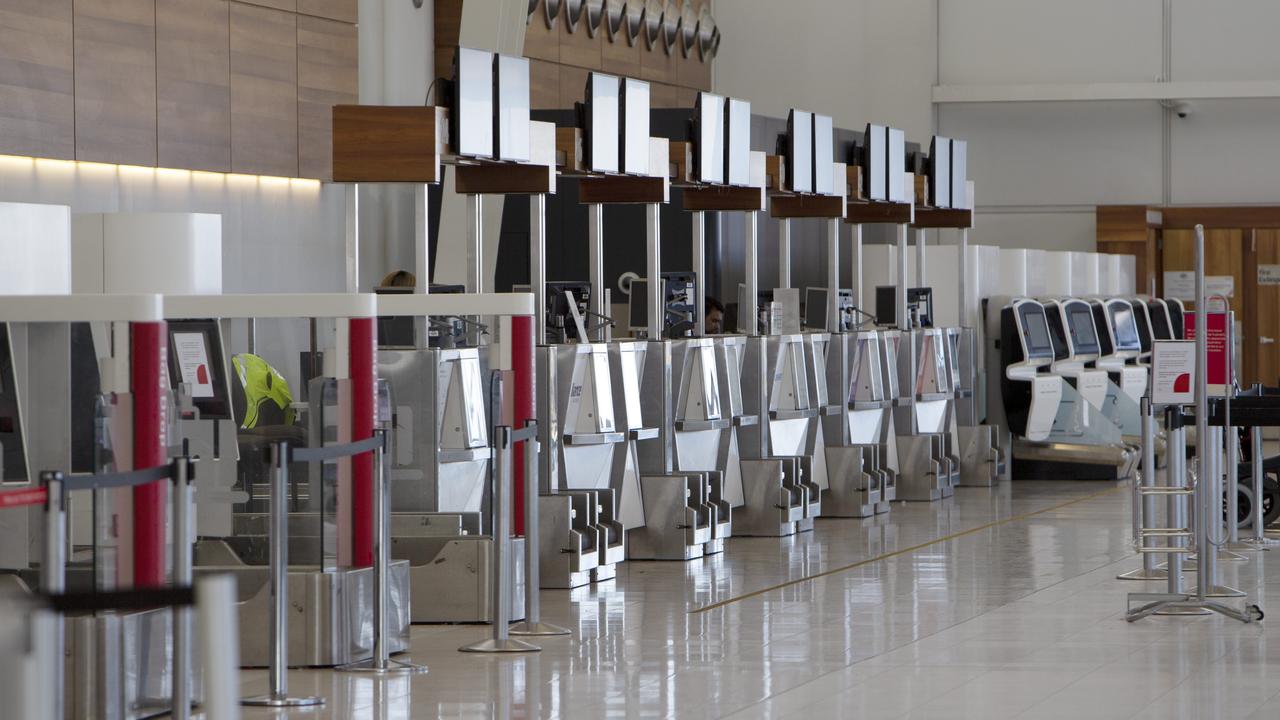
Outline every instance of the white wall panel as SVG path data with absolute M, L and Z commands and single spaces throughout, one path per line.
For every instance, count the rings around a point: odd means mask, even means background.
M 1280 26 L 1280 4 L 1272 0 L 1231 0 L 1227 2 L 1207 2 L 1203 0 L 1173 0 L 1173 53 L 1172 78 L 1179 81 L 1198 80 L 1242 81 L 1259 80 L 1270 81 L 1280 78 L 1280 43 L 1276 43 L 1276 28 Z
M 1161 72 L 1161 0 L 1071 0 L 956 0 L 939 3 L 941 84 L 1047 83 L 1153 81 Z M 1204 3 L 1205 7 L 1223 11 L 1219 3 Z
M 1070 212 L 984 213 L 979 210 L 975 216 L 975 227 L 970 234 L 970 241 L 1007 248 L 1025 247 L 1030 248 L 1093 251 L 1096 247 L 1095 224 L 1095 211 L 1090 207 L 1087 211 Z
M 63 205 L 0 202 L 0 294 L 26 295 L 65 294 L 71 292 L 71 226 L 70 207 Z
M 1280 168 L 1280 143 L 1276 143 L 1277 123 L 1280 118 L 1280 99 L 1245 100 L 1196 102 L 1188 119 L 1174 119 L 1172 163 L 1172 200 L 1174 204 L 1257 203 L 1275 203 L 1280 195 L 1276 183 Z
M 1052 103 L 947 105 L 939 109 L 939 133 L 969 141 L 969 177 L 975 181 L 979 207 L 1021 205 L 1094 205 L 1102 203 L 1152 203 L 1160 200 L 1161 188 L 1160 133 L 1161 111 L 1155 102 L 1063 103 Z

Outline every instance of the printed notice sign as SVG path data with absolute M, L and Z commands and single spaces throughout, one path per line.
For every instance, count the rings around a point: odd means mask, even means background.
M 1164 296 L 1188 301 L 1195 301 L 1195 273 L 1191 271 L 1165 271 L 1164 276 Z M 1234 275 L 1205 275 L 1205 289 L 1206 295 L 1221 295 L 1229 298 L 1234 296 Z M 1259 271 L 1260 278 L 1262 270 L 1260 266 Z M 1279 270 L 1280 266 L 1272 266 Z M 1280 278 L 1276 281 L 1280 285 Z
M 1207 312 L 1206 317 L 1207 330 L 1206 334 L 1207 356 L 1206 378 L 1209 395 L 1214 396 L 1226 396 L 1233 383 L 1232 370 L 1232 329 L 1234 325 L 1233 314 L 1224 312 Z M 1184 318 L 1186 340 L 1196 340 L 1196 313 L 1185 313 Z
M 1258 285 L 1271 286 L 1280 285 L 1280 265 L 1272 264 L 1259 264 L 1257 270 L 1257 281 Z
M 206 344 L 206 334 L 197 332 L 173 333 L 173 339 L 182 383 L 190 386 L 191 398 L 213 398 L 214 394 Z
M 1153 405 L 1186 405 L 1194 402 L 1195 374 L 1195 341 L 1180 340 L 1153 342 L 1152 363 L 1152 390 L 1151 401 Z

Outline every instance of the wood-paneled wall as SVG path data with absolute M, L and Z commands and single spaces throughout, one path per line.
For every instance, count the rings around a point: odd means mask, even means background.
M 356 0 L 5 0 L 0 12 L 0 153 L 200 170 L 324 178 L 330 177 L 330 105 L 357 102 Z
M 565 3 L 561 2 L 553 27 L 548 27 L 544 0 L 539 0 L 526 27 L 524 55 L 530 59 L 531 101 L 533 109 L 566 109 L 583 100 L 587 73 L 594 70 L 651 81 L 651 107 L 691 107 L 698 91 L 711 89 L 712 59 L 703 59 L 696 46 L 685 56 L 678 39 L 669 49 L 661 36 L 651 48 L 644 37 L 644 29 L 634 42 L 629 42 L 624 29 L 611 38 L 603 19 L 594 36 L 587 31 L 585 13 L 577 28 L 570 32 Z M 459 36 L 463 0 L 435 0 L 435 59 L 438 76 L 449 77 Z M 691 3 L 698 13 L 713 0 L 676 0 L 675 7 L 681 9 L 684 2 Z

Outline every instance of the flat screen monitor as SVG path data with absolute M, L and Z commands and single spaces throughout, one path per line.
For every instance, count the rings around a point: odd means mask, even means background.
M 877 325 L 886 326 L 895 326 L 897 322 L 896 304 L 897 300 L 897 286 L 876 286 L 875 291 L 875 320 Z
M 1053 357 L 1053 348 L 1044 309 L 1038 305 L 1024 302 L 1020 307 L 1021 322 L 1028 359 L 1037 358 L 1044 359 Z
M 723 96 L 705 92 L 700 92 L 695 103 L 692 136 L 694 142 L 693 155 L 695 162 L 696 178 L 699 182 L 713 184 L 724 184 L 726 159 L 725 126 L 725 100 Z
M 530 158 L 530 66 L 527 58 L 502 55 L 496 55 L 494 68 L 497 111 L 494 116 L 495 128 L 495 153 L 498 159 L 515 162 L 528 162 Z
M 806 288 L 805 295 L 804 324 L 806 328 L 818 330 L 826 329 L 827 325 L 828 297 L 827 288 L 817 288 L 812 287 Z
M 1132 308 L 1128 306 L 1127 302 L 1120 301 L 1108 305 L 1115 336 L 1116 351 L 1140 351 L 1141 347 L 1136 324 Z
M 725 173 L 725 183 L 734 186 L 749 186 L 751 179 L 750 158 L 751 130 L 751 105 L 749 101 L 735 98 L 728 98 L 726 106 Z
M 874 201 L 885 201 L 889 200 L 887 191 L 888 172 L 886 165 L 888 159 L 887 150 L 887 128 L 877 125 L 868 124 L 865 131 L 863 148 L 862 171 L 865 198 Z
M 813 156 L 814 178 L 814 193 L 829 195 L 837 194 L 834 172 L 834 130 L 832 118 L 827 115 L 813 114 Z
M 1145 304 L 1140 300 L 1134 300 L 1130 302 L 1133 311 L 1133 317 L 1136 325 L 1140 348 L 1143 353 L 1151 351 L 1151 330 L 1148 313 Z
M 951 187 L 951 141 L 947 138 L 940 136 L 934 136 L 931 142 L 929 157 L 928 174 L 930 203 L 934 208 L 952 208 Z
M 1170 340 L 1174 339 L 1171 328 L 1166 303 L 1159 299 L 1147 300 L 1148 309 L 1151 322 L 1151 332 L 1154 340 Z
M 967 173 L 967 142 L 953 139 L 950 141 L 951 151 L 950 155 L 951 191 L 951 207 L 959 209 L 971 209 L 971 204 L 968 196 Z
M 175 391 L 180 384 L 188 385 L 192 400 L 202 419 L 232 420 L 232 409 L 229 396 L 228 369 L 222 353 L 221 330 L 218 321 L 211 319 L 194 320 L 172 320 L 167 323 L 169 342 L 168 362 L 171 386 Z
M 622 169 L 624 173 L 636 175 L 646 175 L 650 173 L 649 151 L 650 129 L 650 84 L 644 81 L 625 78 L 622 85 Z
M 806 111 L 791 109 L 788 118 L 786 156 L 788 185 L 793 192 L 806 193 L 813 191 L 813 130 L 812 115 Z
M 631 283 L 628 303 L 629 317 L 629 326 L 632 331 L 648 331 L 648 281 L 644 279 L 634 279 Z
M 904 131 L 894 128 L 888 128 L 886 136 L 887 168 L 888 176 L 887 180 L 889 201 L 897 203 L 911 203 L 911 198 L 905 179 L 906 167 L 906 154 L 905 135 Z
M 584 144 L 587 166 L 592 172 L 615 173 L 619 172 L 620 104 L 620 81 L 618 77 L 592 71 L 588 77 L 585 93 L 585 113 Z
M 456 50 L 454 64 L 453 105 L 450 112 L 451 135 L 454 152 L 458 155 L 491 159 L 494 155 L 494 53 L 468 48 L 460 47 Z
M 1081 303 L 1069 303 L 1066 309 L 1068 328 L 1076 355 L 1096 355 L 1100 353 L 1100 349 L 1092 314 L 1087 304 Z

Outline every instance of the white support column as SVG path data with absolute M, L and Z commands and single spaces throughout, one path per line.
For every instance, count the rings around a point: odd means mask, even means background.
M 661 339 L 664 322 L 664 307 L 661 277 L 661 265 L 660 204 L 652 203 L 645 206 L 646 219 L 648 294 L 648 336 L 651 341 Z
M 861 222 L 851 225 L 852 243 L 852 259 L 853 263 L 852 274 L 852 287 L 855 305 L 861 311 L 865 311 L 863 300 L 863 228 Z
M 904 224 L 899 224 L 897 230 L 897 292 L 896 323 L 899 329 L 905 333 L 909 328 L 908 323 L 907 298 L 908 279 L 907 260 L 908 226 Z
M 419 184 L 414 187 L 415 216 L 414 237 L 414 256 L 415 264 L 414 269 L 416 280 L 415 292 L 424 294 L 429 293 L 430 279 L 430 227 L 428 185 L 424 184 Z
M 705 318 L 705 299 L 709 286 L 705 277 L 706 265 L 705 213 L 701 211 L 695 211 L 691 213 L 692 219 L 692 259 L 696 282 L 695 311 L 695 334 L 698 338 L 706 335 Z
M 959 327 L 971 327 L 969 311 L 967 304 L 968 290 L 967 286 L 969 269 L 968 264 L 968 228 L 961 228 L 959 238 L 959 265 L 958 296 Z
M 355 293 L 359 291 L 359 184 L 347 184 L 346 189 L 346 205 L 345 254 L 345 288 L 347 293 Z
M 746 306 L 738 308 L 739 326 L 745 328 L 748 336 L 756 336 L 760 334 L 757 311 L 758 279 L 758 211 L 751 211 L 746 214 L 744 255 L 745 261 L 744 283 L 745 287 L 745 296 L 740 303 Z
M 546 343 L 546 206 L 546 197 L 543 193 L 530 196 L 530 285 L 534 296 L 535 344 L 541 345 Z
M 588 273 L 591 291 L 589 311 L 603 316 L 608 314 L 605 305 L 603 246 L 603 204 L 588 204 Z M 605 338 L 603 325 L 597 332 L 594 339 L 603 341 Z
M 779 279 L 777 288 L 791 288 L 791 219 L 784 218 L 779 221 Z
M 484 277 L 484 258 L 483 195 L 469 194 L 466 196 L 468 225 L 467 268 L 466 291 L 472 293 L 481 293 L 486 292 Z
M 916 232 L 916 287 L 927 287 L 926 257 L 927 231 L 917 227 Z
M 839 248 L 841 219 L 836 218 L 828 219 L 828 255 L 827 262 L 828 284 L 827 311 L 827 325 L 826 329 L 830 332 L 838 332 L 840 328 L 839 307 L 840 274 L 839 263 Z

